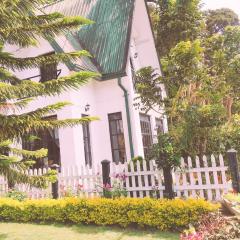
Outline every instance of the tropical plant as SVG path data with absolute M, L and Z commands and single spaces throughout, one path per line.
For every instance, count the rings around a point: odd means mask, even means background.
M 237 14 L 232 10 L 227 8 L 221 8 L 223 9 L 209 10 L 204 13 L 206 20 L 206 29 L 210 35 L 212 35 L 216 33 L 222 33 L 227 26 L 234 26 L 239 25 L 239 18 Z
M 162 57 L 167 55 L 171 48 L 175 46 L 178 42 L 183 41 L 192 40 L 201 35 L 201 32 L 204 27 L 203 15 L 200 9 L 200 0 L 156 0 L 155 3 L 156 8 L 155 11 L 153 9 L 151 14 L 154 28 L 156 34 L 156 38 L 157 48 L 160 56 Z
M 159 11 L 159 25 L 164 31 L 168 28 L 168 34 L 157 35 L 157 42 L 165 49 L 159 50 L 162 66 L 163 76 L 157 75 L 154 69 L 150 67 L 142 69 L 138 72 L 136 88 L 142 103 L 141 108 L 146 111 L 153 109 L 157 111 L 164 109 L 168 119 L 170 136 L 174 138 L 176 145 L 180 151 L 182 156 L 191 155 L 200 155 L 218 152 L 223 152 L 232 147 L 239 150 L 240 135 L 239 120 L 240 109 L 239 96 L 239 68 L 240 30 L 239 26 L 225 26 L 228 24 L 237 25 L 238 21 L 235 14 L 225 9 L 206 14 L 200 11 L 201 6 L 198 1 L 156 1 Z M 184 26 L 189 26 L 189 19 L 192 21 L 191 26 L 201 27 L 202 32 L 195 31 L 198 29 L 187 28 L 190 31 L 188 35 L 181 34 L 181 28 L 174 30 L 174 27 L 181 23 Z M 202 24 L 205 20 L 208 28 L 212 23 L 218 29 L 217 34 L 211 35 L 207 29 Z M 188 7 L 192 8 L 189 14 L 173 18 L 172 14 L 181 11 Z M 163 83 L 167 93 L 167 98 L 163 99 L 159 96 L 163 87 Z M 166 22 L 167 17 L 171 20 L 168 25 Z M 183 2 L 187 3 L 192 2 L 182 7 Z M 160 38 L 169 38 L 168 41 Z M 183 16 L 188 16 L 185 20 Z M 167 41 L 167 45 L 163 44 Z
M 23 200 L 27 199 L 27 194 L 23 192 L 19 191 L 15 189 L 13 189 L 9 191 L 6 195 L 7 198 L 9 198 L 20 201 L 25 201 Z
M 180 155 L 178 151 L 178 149 L 175 145 L 174 140 L 168 133 L 163 133 L 158 135 L 158 140 L 151 148 L 149 152 L 148 159 L 150 160 L 154 159 L 159 169 L 163 169 L 164 180 L 165 188 L 165 197 L 170 198 L 174 198 L 175 194 L 174 193 L 173 187 L 172 170 L 180 165 Z
M 33 151 L 24 150 L 13 147 L 14 142 L 21 142 L 22 137 L 46 129 L 53 129 L 63 127 L 69 127 L 92 120 L 92 118 L 57 120 L 45 119 L 44 116 L 55 112 L 70 104 L 66 102 L 62 102 L 29 111 L 28 112 L 27 107 L 31 101 L 39 97 L 56 96 L 62 92 L 71 89 L 77 89 L 89 80 L 97 75 L 91 72 L 76 72 L 69 76 L 51 80 L 43 83 L 39 82 L 38 83 L 28 80 L 22 80 L 15 76 L 13 72 L 37 68 L 43 65 L 55 63 L 64 63 L 75 60 L 83 56 L 90 56 L 86 51 L 63 53 L 57 53 L 51 55 L 21 58 L 15 56 L 7 50 L 9 45 L 14 45 L 20 48 L 25 48 L 38 45 L 38 40 L 42 38 L 51 41 L 55 36 L 60 35 L 79 27 L 84 24 L 91 24 L 92 22 L 81 17 L 66 17 L 59 13 L 55 13 L 45 14 L 39 7 L 49 2 L 45 0 L 0 0 L 1 9 L 0 14 L 1 21 L 0 26 L 0 123 L 0 174 L 6 176 L 10 184 L 21 183 L 26 183 L 37 186 L 46 186 L 46 181 L 55 181 L 54 173 L 50 172 L 41 177 L 30 177 L 22 172 L 34 163 L 34 161 L 47 155 L 47 151 L 44 149 Z

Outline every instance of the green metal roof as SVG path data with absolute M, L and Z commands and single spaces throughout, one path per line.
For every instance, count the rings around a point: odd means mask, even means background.
M 67 35 L 67 39 L 76 50 L 84 49 L 89 51 L 93 57 L 91 60 L 87 59 L 83 61 L 84 66 L 79 67 L 88 68 L 92 70 L 97 69 L 102 75 L 104 79 L 110 79 L 117 76 L 121 76 L 125 75 L 126 64 L 129 46 L 133 12 L 135 0 L 63 0 L 55 3 L 44 8 L 44 11 L 48 13 L 53 12 L 60 12 L 67 16 L 82 16 L 94 21 L 95 23 L 91 25 L 84 26 L 76 32 Z

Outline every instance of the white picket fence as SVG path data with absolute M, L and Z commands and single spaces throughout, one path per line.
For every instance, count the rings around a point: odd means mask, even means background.
M 102 189 L 102 172 L 101 167 L 99 164 L 98 166 L 90 168 L 88 166 L 84 166 L 78 167 L 77 166 L 71 167 L 64 169 L 62 169 L 58 176 L 59 186 L 59 196 L 62 197 L 68 196 L 72 195 L 82 197 L 90 197 L 90 198 L 101 195 Z
M 208 159 L 205 155 L 202 160 L 202 167 L 200 164 L 200 160 L 197 156 L 194 160 L 189 157 L 185 160 L 181 157 L 181 167 L 177 169 L 172 173 L 173 177 L 174 187 L 177 197 L 181 197 L 204 198 L 210 200 L 221 200 L 222 196 L 232 189 L 232 184 L 229 177 L 228 167 L 224 165 L 223 155 L 219 155 L 217 158 L 213 155 Z M 126 177 L 126 187 L 129 197 L 138 197 L 153 196 L 162 198 L 165 188 L 163 175 L 162 171 L 158 170 L 154 161 L 146 162 L 144 160 L 141 164 L 138 160 L 137 164 L 129 163 L 118 165 L 112 164 L 111 173 L 112 181 L 120 174 L 124 174 Z
M 176 171 L 173 175 L 175 176 L 175 190 L 178 197 L 184 196 L 189 198 L 190 196 L 194 198 L 198 197 L 205 198 L 209 200 L 221 200 L 222 195 L 227 193 L 232 188 L 232 184 L 229 176 L 228 169 L 224 164 L 223 156 L 219 155 L 217 159 L 213 154 L 209 159 L 205 156 L 202 158 L 203 166 L 200 165 L 200 160 L 197 156 L 192 162 L 192 158 L 188 158 L 186 163 L 182 157 L 181 162 L 181 168 Z
M 228 167 L 224 165 L 224 161 L 222 155 L 215 157 L 212 155 L 209 159 L 205 155 L 201 161 L 197 156 L 194 160 L 189 157 L 186 159 L 181 158 L 181 167 L 177 169 L 172 173 L 174 182 L 174 189 L 177 197 L 184 197 L 203 198 L 216 201 L 221 200 L 223 194 L 227 193 L 232 187 L 228 171 Z M 154 161 L 143 161 L 141 162 L 137 161 L 136 163 L 130 162 L 131 163 L 120 164 L 110 163 L 110 169 L 111 185 L 118 184 L 125 188 L 129 197 L 155 197 L 162 198 L 165 190 L 163 174 L 161 170 L 158 170 Z M 59 188 L 59 193 L 60 197 L 75 195 L 82 197 L 87 197 L 91 198 L 101 195 L 103 190 L 102 177 L 102 166 L 100 164 L 91 168 L 85 166 L 77 167 L 76 166 L 62 169 L 58 176 Z M 26 193 L 29 198 L 46 198 L 51 197 L 51 185 L 46 189 L 39 189 L 33 188 L 28 185 L 21 184 L 16 186 L 17 189 Z M 0 180 L 0 193 L 2 197 L 7 191 L 7 181 L 2 177 Z M 41 175 L 47 171 L 47 169 L 35 169 L 28 172 L 29 175 Z

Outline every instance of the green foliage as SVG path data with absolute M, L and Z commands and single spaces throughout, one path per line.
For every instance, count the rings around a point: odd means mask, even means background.
M 210 35 L 203 31 L 203 34 L 183 42 L 184 38 L 172 45 L 166 52 L 165 56 L 161 60 L 162 64 L 163 76 L 157 76 L 154 70 L 149 67 L 140 70 L 138 74 L 137 85 L 137 91 L 142 102 L 144 110 L 165 108 L 165 113 L 168 117 L 169 129 L 169 134 L 174 140 L 177 150 L 182 156 L 191 155 L 199 155 L 223 152 L 232 147 L 240 151 L 239 124 L 240 105 L 239 101 L 240 63 L 239 59 L 240 51 L 240 30 L 239 26 L 228 26 L 218 34 Z M 167 94 L 167 98 L 163 99 L 157 97 L 161 84 L 164 84 Z M 177 6 L 168 1 L 168 8 Z M 160 24 L 164 29 L 166 24 L 160 20 Z M 175 33 L 169 32 L 169 38 L 175 36 Z M 199 13 L 195 13 L 197 18 L 201 13 L 198 9 Z M 195 24 L 200 23 L 196 20 Z M 186 19 L 186 27 L 188 23 Z
M 38 68 L 43 65 L 55 63 L 67 63 L 70 61 L 74 62 L 81 57 L 91 57 L 89 53 L 85 51 L 65 53 L 57 53 L 56 54 L 22 58 L 15 57 L 12 53 L 6 51 L 5 45 L 14 45 L 20 48 L 30 47 L 38 45 L 38 40 L 43 38 L 51 42 L 58 35 L 62 35 L 83 25 L 93 23 L 92 21 L 79 17 L 66 17 L 58 13 L 45 14 L 41 7 L 49 2 L 49 0 L 14 0 L 12 1 L 0 1 L 1 7 L 0 16 L 1 20 L 0 27 L 0 130 L 0 174 L 6 176 L 11 186 L 17 183 L 27 183 L 39 187 L 46 187 L 48 182 L 52 182 L 56 180 L 56 171 L 51 171 L 41 177 L 24 175 L 24 171 L 31 166 L 40 158 L 47 156 L 47 152 L 44 148 L 36 151 L 29 151 L 22 149 L 13 148 L 13 143 L 20 142 L 23 137 L 37 133 L 44 130 L 65 127 L 70 127 L 97 119 L 89 117 L 78 119 L 70 119 L 60 120 L 46 119 L 43 117 L 50 115 L 67 106 L 69 103 L 64 102 L 42 107 L 29 112 L 27 108 L 30 102 L 40 97 L 57 96 L 66 90 L 77 89 L 88 81 L 98 75 L 92 72 L 77 72 L 69 76 L 47 81 L 43 83 L 38 83 L 28 80 L 22 80 L 15 76 L 13 72 L 24 70 L 30 70 L 34 68 Z
M 180 157 L 181 157 L 178 151 L 178 148 L 175 146 L 174 139 L 167 133 L 163 134 L 159 134 L 157 143 L 153 144 L 148 157 L 150 159 L 154 159 L 159 168 L 173 168 L 179 166 L 180 162 Z
M 112 200 L 113 199 L 90 199 L 68 198 L 67 199 L 55 200 L 32 200 L 21 202 L 10 199 L 0 199 L 0 221 L 29 222 L 67 223 L 106 225 L 118 225 L 124 227 L 132 225 L 136 225 L 140 227 L 145 227 L 156 228 L 162 230 L 177 230 L 185 228 L 191 223 L 198 221 L 203 214 L 217 210 L 219 206 L 210 203 L 203 200 L 182 200 L 178 199 L 174 200 L 155 200 L 146 198 L 142 199 L 125 198 Z
M 227 26 L 234 26 L 239 25 L 239 20 L 238 16 L 233 10 L 226 8 L 221 8 L 223 9 L 210 10 L 206 11 L 205 15 L 206 21 L 206 28 L 210 35 L 212 35 L 216 33 L 222 33 Z
M 143 161 L 144 160 L 142 156 L 137 156 L 131 159 L 131 160 L 135 165 L 137 162 L 138 160 L 141 165 Z
M 7 198 L 9 198 L 20 201 L 21 202 L 25 200 L 26 198 L 27 200 L 27 195 L 24 193 L 20 191 L 13 189 L 14 190 L 10 190 L 6 195 Z
M 192 40 L 199 36 L 204 26 L 202 13 L 200 11 L 200 0 L 167 0 L 157 0 L 157 10 L 159 17 L 154 18 L 155 22 L 158 21 L 159 24 L 155 23 L 156 28 L 157 36 L 157 48 L 159 53 L 161 57 L 167 55 L 171 48 L 175 46 L 178 42 L 183 41 Z
M 115 180 L 111 185 L 107 184 L 107 185 L 103 187 L 103 197 L 106 198 L 115 199 L 123 197 L 127 197 L 127 192 L 125 188 L 124 188 L 120 182 Z

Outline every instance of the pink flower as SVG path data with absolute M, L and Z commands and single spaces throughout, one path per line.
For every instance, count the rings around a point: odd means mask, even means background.
M 82 189 L 84 186 L 82 184 L 78 184 L 77 188 L 80 189 Z
M 103 187 L 103 188 L 108 190 L 112 188 L 113 187 L 109 184 L 105 184 Z

